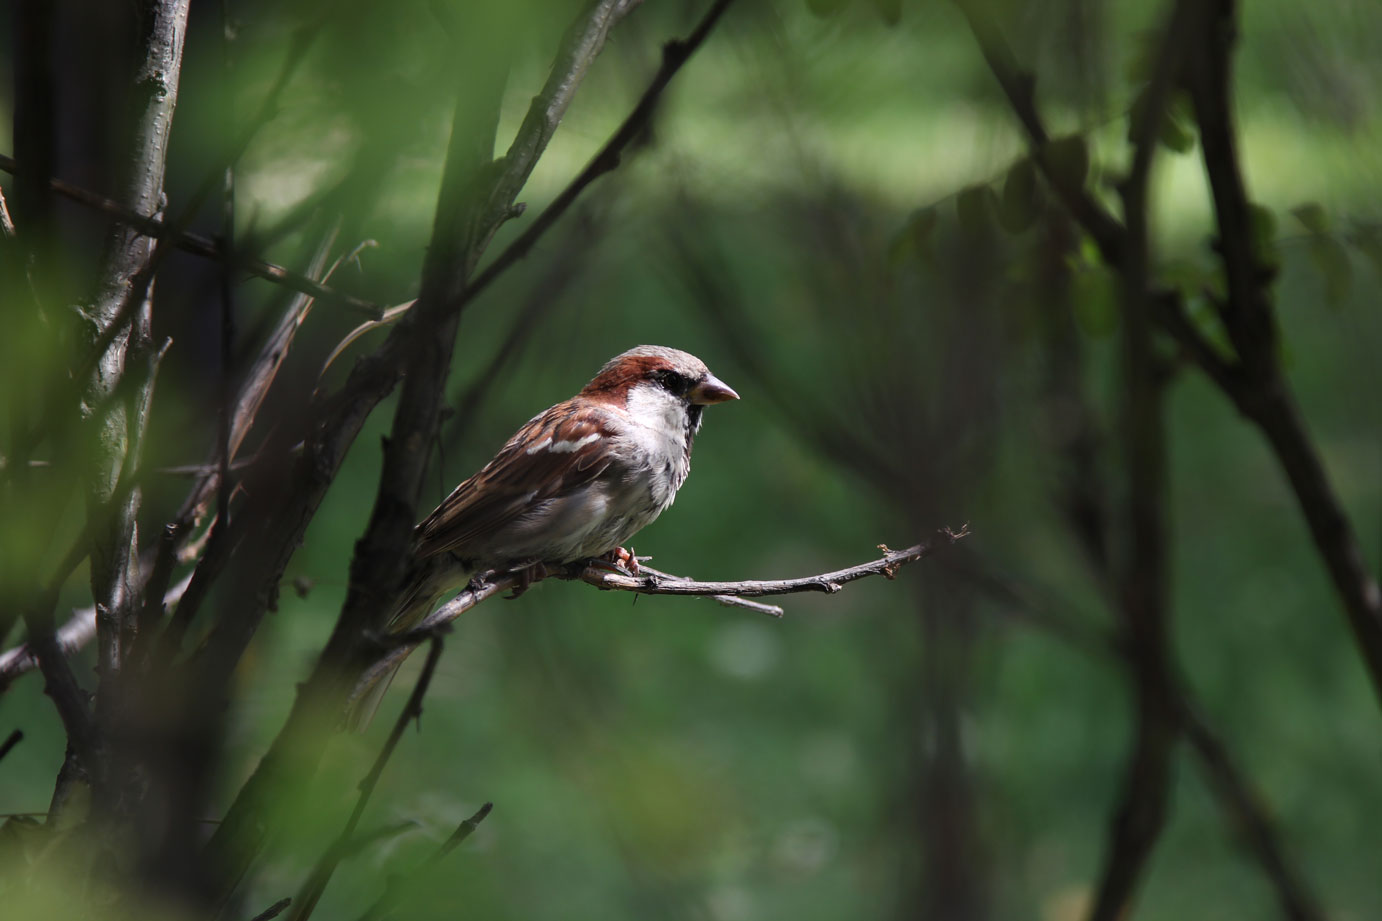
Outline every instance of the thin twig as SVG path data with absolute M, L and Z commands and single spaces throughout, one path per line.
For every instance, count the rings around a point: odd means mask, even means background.
M 48 178 L 44 181 L 51 192 L 112 217 L 154 239 L 171 241 L 177 248 L 206 259 L 228 263 L 231 267 L 298 293 L 311 296 L 323 303 L 345 307 L 374 319 L 382 315 L 384 309 L 382 305 L 340 292 L 306 275 L 239 251 L 230 255 L 217 239 L 185 230 L 179 234 L 165 221 L 156 217 L 144 217 L 113 200 L 59 179 Z M 15 159 L 0 153 L 0 169 L 19 176 L 25 171 Z
M 291 897 L 285 897 L 274 903 L 269 907 L 252 918 L 251 921 L 271 921 L 279 915 L 291 905 L 293 901 Z
M 16 745 L 24 738 L 24 732 L 20 729 L 15 729 L 9 735 L 2 744 L 0 742 L 0 760 L 3 760 Z
M 410 882 L 426 873 L 473 833 L 492 810 L 493 804 L 487 801 L 476 813 L 462 821 L 442 845 L 431 855 L 407 875 L 391 876 L 385 890 L 375 902 L 360 916 L 359 921 L 379 921 L 390 913 L 402 899 Z
M 717 0 L 686 39 L 670 41 L 664 46 L 662 64 L 637 104 L 616 131 L 582 170 L 523 232 L 456 297 L 448 305 L 448 312 L 458 311 L 480 294 L 505 271 L 525 256 L 541 236 L 560 218 L 585 189 L 599 177 L 617 168 L 624 150 L 645 131 L 667 85 L 702 44 L 733 0 Z
M 1260 866 L 1272 884 L 1283 913 L 1291 921 L 1324 921 L 1326 915 L 1304 876 L 1288 857 L 1270 809 L 1234 761 L 1226 745 L 1211 729 L 1189 701 L 1187 693 L 1182 686 L 1180 712 L 1182 729 L 1208 784 L 1238 840 Z
M 422 703 L 443 649 L 442 639 L 434 634 L 428 655 L 413 691 L 399 716 L 374 763 L 359 785 L 360 794 L 355 807 L 340 835 L 318 862 L 295 898 L 290 921 L 305 921 L 312 913 L 336 868 L 350 846 L 356 829 L 375 788 L 391 756 L 409 723 L 421 717 Z

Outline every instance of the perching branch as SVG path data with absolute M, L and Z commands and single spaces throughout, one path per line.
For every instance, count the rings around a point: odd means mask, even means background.
M 777 617 L 783 616 L 781 608 L 745 601 L 745 597 L 813 592 L 837 593 L 845 584 L 875 575 L 892 580 L 901 566 L 926 558 L 936 550 L 969 536 L 967 525 L 957 531 L 943 530 L 933 539 L 896 552 L 883 548 L 883 557 L 850 568 L 795 579 L 710 582 L 695 581 L 640 567 L 646 574 L 637 576 L 614 573 L 598 565 L 577 565 L 570 569 L 528 575 L 527 584 L 532 584 L 545 576 L 583 581 L 600 589 L 651 595 L 676 595 L 708 597 L 726 606 L 742 607 Z M 373 637 L 376 651 L 347 698 L 347 709 L 396 668 L 415 648 L 445 629 L 462 614 L 490 598 L 518 587 L 523 580 L 518 573 L 506 573 L 476 581 L 425 617 L 413 629 L 397 634 Z
M 969 535 L 967 525 L 958 531 L 944 530 L 937 539 L 921 543 L 900 551 L 893 551 L 881 544 L 884 555 L 879 559 L 842 570 L 794 579 L 708 582 L 670 577 L 660 573 L 635 576 L 609 572 L 596 567 L 587 567 L 579 573 L 578 578 L 599 588 L 634 592 L 640 594 L 751 597 L 809 592 L 836 593 L 849 583 L 866 577 L 880 575 L 892 580 L 902 565 L 920 560 L 930 555 L 940 546 L 948 545 Z

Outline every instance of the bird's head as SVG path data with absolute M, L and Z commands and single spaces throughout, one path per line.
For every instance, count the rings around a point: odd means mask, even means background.
M 582 391 L 582 395 L 629 408 L 676 404 L 684 408 L 693 431 L 699 427 L 703 406 L 740 398 L 734 390 L 710 372 L 704 362 L 687 352 L 662 346 L 642 345 L 629 350 L 610 360 Z

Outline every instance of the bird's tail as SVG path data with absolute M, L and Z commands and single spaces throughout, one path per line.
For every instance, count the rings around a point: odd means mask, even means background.
M 384 623 L 386 634 L 398 634 L 416 627 L 435 607 L 440 599 L 454 588 L 459 578 L 464 585 L 464 577 L 458 575 L 454 563 L 433 558 L 414 567 L 404 590 L 400 593 Z M 346 704 L 343 722 L 347 729 L 359 732 L 368 727 L 408 652 L 404 652 L 395 662 L 383 664 L 360 676 Z

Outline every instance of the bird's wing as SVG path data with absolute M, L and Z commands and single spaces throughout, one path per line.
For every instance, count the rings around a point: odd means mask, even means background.
M 415 529 L 416 551 L 419 559 L 454 550 L 462 558 L 483 556 L 485 548 L 501 530 L 545 502 L 566 496 L 602 476 L 613 462 L 608 443 L 613 434 L 606 414 L 590 412 L 588 405 L 568 401 L 555 406 L 526 423 L 482 470 L 463 482 Z

